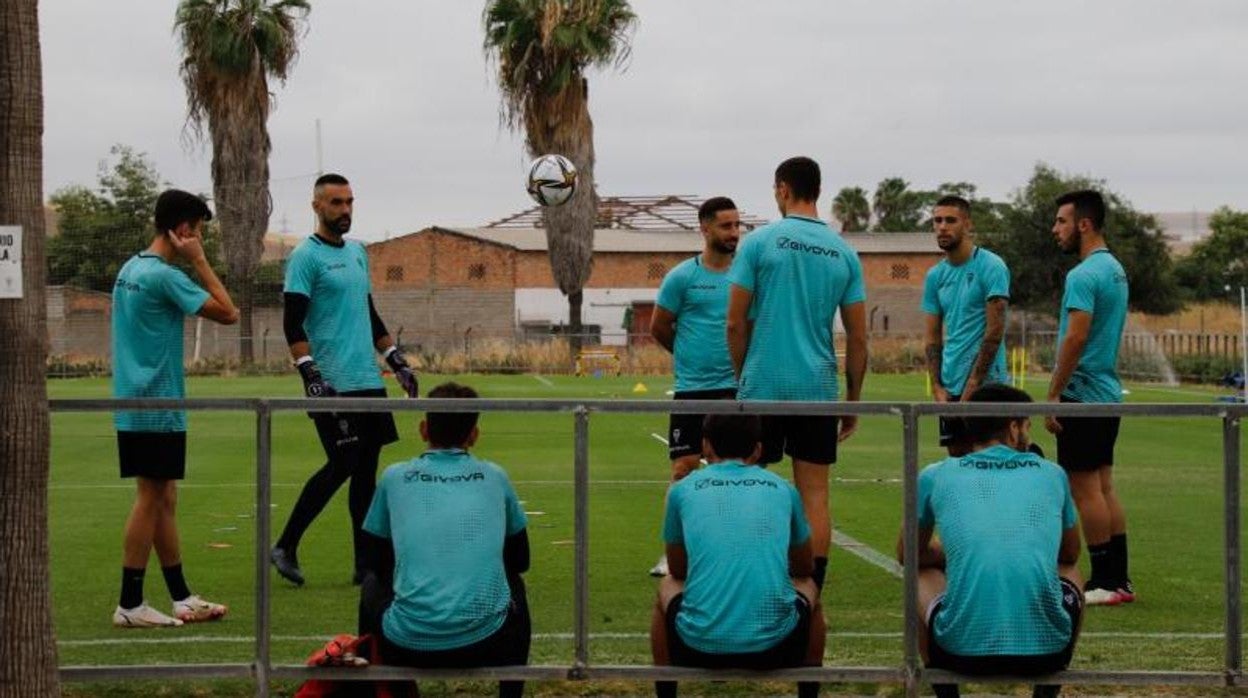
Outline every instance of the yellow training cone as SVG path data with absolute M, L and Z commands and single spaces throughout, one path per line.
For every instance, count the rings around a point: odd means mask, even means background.
M 644 393 L 648 392 L 648 389 L 644 383 L 639 382 L 633 387 L 632 392 L 635 393 Z

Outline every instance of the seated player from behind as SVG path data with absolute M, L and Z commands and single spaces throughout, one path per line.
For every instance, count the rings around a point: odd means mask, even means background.
M 477 459 L 467 451 L 478 441 L 478 413 L 428 413 L 419 430 L 429 447 L 420 457 L 390 466 L 380 480 L 362 529 L 370 536 L 360 603 L 360 632 L 376 635 L 383 663 L 426 668 L 454 668 L 527 664 L 532 629 L 521 574 L 529 569 L 528 523 L 506 472 L 498 465 Z M 478 398 L 473 388 L 447 382 L 428 393 L 427 398 Z M 521 696 L 524 682 L 501 681 L 499 696 Z
M 1024 416 L 966 417 L 966 428 L 972 443 L 972 453 L 931 464 L 920 473 L 918 484 L 920 650 L 927 666 L 961 673 L 1036 676 L 1067 668 L 1078 636 L 1083 601 L 1081 576 L 1076 566 L 1081 543 L 1067 477 L 1059 466 L 1028 451 L 1030 420 Z M 973 393 L 970 402 L 1027 403 L 1032 399 L 1019 389 L 991 383 Z M 957 684 L 934 685 L 938 696 L 958 696 Z M 1035 695 L 1057 695 L 1057 686 L 1037 686 Z M 904 562 L 903 542 L 899 537 L 898 556 Z
M 820 664 L 824 649 L 825 625 L 812 572 L 811 534 L 797 490 L 784 479 L 756 465 L 761 451 L 761 425 L 757 415 L 707 415 L 703 425 L 703 454 L 709 465 L 672 484 L 667 495 L 664 531 L 670 574 L 661 580 L 651 626 L 651 643 L 655 664 L 715 668 L 770 669 Z M 658 696 L 676 696 L 676 682 L 657 682 Z M 817 695 L 819 685 L 802 683 L 798 695 Z

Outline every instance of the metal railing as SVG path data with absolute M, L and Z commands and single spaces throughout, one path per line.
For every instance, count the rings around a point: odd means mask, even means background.
M 91 681 L 129 679 L 251 677 L 256 683 L 256 696 L 268 697 L 270 680 L 319 678 L 350 680 L 463 678 L 533 680 L 720 680 L 727 679 L 891 683 L 904 684 L 908 696 L 916 696 L 921 682 L 1031 683 L 1236 686 L 1243 678 L 1240 574 L 1240 494 L 1241 420 L 1248 411 L 1248 404 L 1028 404 L 1025 411 L 1033 416 L 1204 417 L 1222 420 L 1224 513 L 1225 652 L 1222 671 L 1068 670 L 1044 677 L 969 677 L 921 667 L 918 647 L 917 568 L 904 565 L 903 589 L 904 621 L 903 663 L 899 666 L 839 666 L 796 668 L 770 671 L 693 669 L 676 667 L 593 665 L 589 648 L 589 547 L 588 514 L 590 414 L 597 413 L 728 413 L 883 416 L 899 418 L 903 429 L 903 538 L 907 560 L 917 560 L 918 529 L 916 512 L 920 417 L 937 415 L 992 416 L 1001 414 L 1002 406 L 988 403 L 935 403 L 869 402 L 849 403 L 632 400 L 456 399 L 388 400 L 372 398 L 334 398 L 333 411 L 559 412 L 572 414 L 574 434 L 574 655 L 571 665 L 540 665 L 447 670 L 422 670 L 387 666 L 347 669 L 272 664 L 270 653 L 271 617 L 269 572 L 272 420 L 274 412 L 325 409 L 328 401 L 297 398 L 163 400 L 51 399 L 52 412 L 90 412 L 149 409 L 176 409 L 254 412 L 256 417 L 255 645 L 252 663 L 171 665 L 67 666 L 60 669 L 62 681 Z M 1021 405 L 1011 404 L 1008 409 L 1016 413 Z

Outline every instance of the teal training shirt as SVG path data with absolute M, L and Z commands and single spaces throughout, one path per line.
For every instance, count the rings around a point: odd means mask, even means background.
M 682 605 L 675 624 L 684 642 L 698 651 L 719 654 L 754 653 L 773 647 L 793 631 L 797 624 L 796 593 L 789 575 L 788 551 L 810 539 L 810 532 L 797 490 L 782 478 L 760 467 L 743 465 L 740 461 L 725 461 L 702 468 L 669 487 L 663 534 L 666 543 L 684 545 L 688 556 L 688 570 Z
M 925 278 L 922 311 L 941 318 L 945 333 L 941 362 L 941 382 L 952 395 L 961 395 L 972 370 L 986 331 L 986 305 L 989 300 L 1010 297 L 1010 272 L 999 256 L 983 248 L 974 247 L 970 258 L 960 265 L 951 264 L 946 257 L 929 270 Z M 984 383 L 1005 383 L 1007 379 L 1004 338 L 984 378 Z
M 509 479 L 502 467 L 476 458 L 461 449 L 430 450 L 418 458 L 389 466 L 380 480 L 363 527 L 369 533 L 392 541 L 395 554 L 394 600 L 383 616 L 383 631 L 389 640 L 407 649 L 433 651 L 455 649 L 478 642 L 496 632 L 504 623 L 511 596 L 503 563 L 504 538 L 522 531 L 528 522 Z
M 730 286 L 726 271 L 718 272 L 707 269 L 702 263 L 700 255 L 680 263 L 665 276 L 658 292 L 657 305 L 672 313 L 676 318 L 676 331 L 673 352 L 676 391 L 693 391 L 735 388 L 736 380 L 726 340 L 726 320 Z
M 1065 473 L 1058 465 L 1034 455 L 998 445 L 958 458 L 950 458 L 924 468 L 918 479 L 918 520 L 920 528 L 936 530 L 945 549 L 948 586 L 934 629 L 938 643 L 948 652 L 966 656 L 1009 655 L 1033 656 L 1058 652 L 1070 641 L 1072 620 L 1064 610 L 1056 560 L 1063 532 L 1076 525 L 1076 512 Z
M 183 354 L 185 316 L 196 314 L 211 296 L 181 270 L 165 261 L 158 255 L 144 252 L 130 258 L 119 271 L 112 294 L 111 338 L 113 362 L 113 396 L 117 398 L 185 398 Z M 119 411 L 113 416 L 117 431 L 155 432 L 186 432 L 186 415 L 184 411 Z
M 1087 341 L 1062 396 L 1084 403 L 1116 403 L 1122 401 L 1121 386 L 1117 371 L 1117 361 L 1120 343 L 1128 313 L 1129 288 L 1125 271 L 1117 259 L 1105 247 L 1092 252 L 1067 274 L 1059 320 L 1058 351 L 1066 335 L 1069 313 L 1072 309 L 1091 313 L 1091 325 Z
M 369 305 L 370 281 L 367 254 L 362 243 L 347 240 L 342 246 L 333 245 L 312 234 L 294 250 L 286 263 L 284 292 L 306 295 L 310 300 L 304 326 L 313 356 L 328 383 L 339 392 L 383 388 L 383 383 L 375 358 Z
M 765 400 L 838 400 L 839 391 L 836 356 L 833 341 L 833 323 L 839 307 L 865 301 L 866 296 L 861 265 L 856 252 L 839 235 L 820 220 L 789 215 L 743 236 L 729 273 L 729 281 L 753 294 L 749 315 L 753 326 L 738 393 L 740 399 Z

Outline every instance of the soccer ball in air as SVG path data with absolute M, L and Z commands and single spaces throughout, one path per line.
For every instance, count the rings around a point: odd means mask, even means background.
M 527 193 L 541 206 L 557 206 L 566 203 L 573 195 L 576 188 L 577 172 L 575 167 L 568 158 L 557 154 L 546 154 L 532 161 L 529 168 L 526 185 Z

